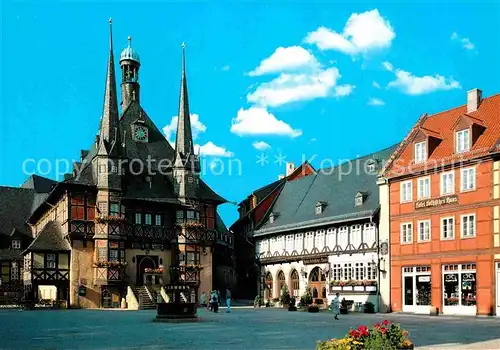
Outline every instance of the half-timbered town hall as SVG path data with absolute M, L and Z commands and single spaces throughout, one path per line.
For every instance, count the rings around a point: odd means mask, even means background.
M 278 299 L 285 285 L 293 297 L 299 298 L 309 289 L 316 304 L 329 304 L 338 291 L 353 309 L 369 301 L 374 304 L 375 309 L 379 309 L 380 291 L 379 287 L 381 283 L 389 284 L 382 270 L 381 257 L 378 236 L 378 225 L 380 205 L 377 175 L 385 161 L 394 150 L 394 146 L 331 168 L 319 169 L 315 173 L 290 181 L 286 181 L 281 191 L 269 208 L 262 224 L 253 231 L 257 257 L 262 269 L 262 293 L 265 300 Z
M 216 273 L 214 263 L 217 248 L 223 249 L 218 263 L 223 267 L 225 281 L 215 282 L 221 290 L 233 281 L 232 258 L 233 239 L 217 213 L 217 205 L 227 202 L 200 178 L 200 158 L 194 151 L 189 109 L 184 47 L 182 51 L 182 72 L 176 141 L 174 149 L 147 114 L 140 102 L 141 96 L 139 74 L 141 66 L 140 57 L 129 42 L 120 55 L 121 81 L 121 109 L 118 103 L 112 35 L 110 31 L 110 45 L 102 116 L 95 140 L 89 140 L 89 149 L 81 151 L 80 161 L 74 164 L 73 172 L 57 183 L 34 175 L 20 188 L 0 187 L 0 252 L 1 270 L 0 291 L 17 295 L 21 291 L 25 299 L 37 300 L 48 298 L 63 300 L 72 307 L 121 307 L 125 299 L 129 307 L 141 308 L 154 303 L 157 293 L 164 295 L 159 286 L 168 283 L 170 265 L 178 266 L 181 281 L 187 284 L 194 283 L 200 292 L 212 290 Z

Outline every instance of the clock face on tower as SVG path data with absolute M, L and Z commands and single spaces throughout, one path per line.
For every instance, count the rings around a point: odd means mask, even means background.
M 140 125 L 135 125 L 134 128 L 133 132 L 133 136 L 136 141 L 147 142 L 148 140 L 148 131 L 147 127 Z

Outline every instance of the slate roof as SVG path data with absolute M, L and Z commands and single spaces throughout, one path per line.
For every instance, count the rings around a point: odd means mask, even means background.
M 40 199 L 33 189 L 26 188 L 2 187 L 0 189 L 0 234 L 6 235 L 10 235 L 15 228 L 20 232 L 31 237 L 31 232 L 26 222 L 32 211 L 33 205 L 36 198 Z
M 133 100 L 124 111 L 120 120 L 121 140 L 123 146 L 120 150 L 126 159 L 141 159 L 145 165 L 148 157 L 157 161 L 151 162 L 151 171 L 157 174 L 149 176 L 152 185 L 146 180 L 146 175 L 129 175 L 124 177 L 124 190 L 123 197 L 127 199 L 133 199 L 167 203 L 180 203 L 174 192 L 173 185 L 166 175 L 160 174 L 159 165 L 165 166 L 173 164 L 174 156 L 174 150 L 163 134 L 156 126 L 138 102 Z M 97 186 L 97 180 L 92 168 L 92 160 L 97 154 L 95 143 L 89 150 L 83 161 L 84 165 L 80 174 L 65 181 L 67 183 L 79 184 L 89 186 Z M 214 192 L 204 181 L 200 179 L 198 195 L 199 199 L 212 201 L 225 204 L 226 200 Z M 140 119 L 149 130 L 147 143 L 137 142 L 132 138 L 132 125 Z M 165 173 L 166 169 L 162 167 L 161 172 Z
M 431 115 L 425 115 L 419 119 L 401 144 L 400 148 L 393 156 L 393 162 L 397 162 L 398 166 L 394 169 L 389 164 L 384 175 L 389 178 L 403 175 L 422 170 L 429 167 L 429 163 L 434 166 L 437 160 L 441 166 L 465 159 L 475 158 L 485 156 L 494 151 L 500 151 L 500 93 L 482 100 L 477 110 L 467 114 L 467 105 L 462 105 L 458 107 Z M 485 127 L 484 131 L 478 138 L 469 152 L 457 154 L 454 152 L 455 136 L 454 126 L 460 117 L 466 117 L 478 124 Z M 425 162 L 417 164 L 413 164 L 414 157 L 413 140 L 420 129 L 424 129 L 426 133 L 432 133 L 441 140 Z
M 60 225 L 54 221 L 49 221 L 43 228 L 33 241 L 28 247 L 25 252 L 30 251 L 41 251 L 45 250 L 60 251 L 67 251 L 71 250 L 69 242 L 65 239 L 63 237 Z
M 377 183 L 377 176 L 383 164 L 395 150 L 397 145 L 395 145 L 380 151 L 331 168 L 320 169 L 315 174 L 293 181 L 287 182 L 267 214 L 274 213 L 275 218 L 273 224 L 267 220 L 254 232 L 254 236 L 258 236 L 290 230 L 298 230 L 334 222 L 339 222 L 373 216 L 379 209 L 379 191 Z M 377 172 L 369 173 L 364 171 L 364 164 L 373 158 L 378 162 Z M 366 198 L 362 206 L 355 206 L 355 197 L 358 192 L 366 193 Z M 315 207 L 318 202 L 326 202 L 322 214 L 316 215 Z M 356 171 L 356 164 L 360 164 L 359 171 Z M 351 165 L 353 170 L 347 174 Z

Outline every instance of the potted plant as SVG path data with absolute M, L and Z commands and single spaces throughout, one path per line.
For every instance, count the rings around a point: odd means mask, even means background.
M 262 302 L 260 297 L 261 296 L 257 295 L 254 300 L 254 308 L 259 307 L 261 307 Z
M 297 311 L 297 307 L 295 305 L 296 301 L 295 298 L 291 297 L 288 306 L 288 311 Z
M 265 305 L 265 307 L 270 307 L 271 305 L 271 301 L 272 300 L 268 299 Z
M 311 291 L 309 286 L 307 286 L 306 289 L 305 294 L 301 296 L 300 302 L 301 306 L 307 306 L 312 304 L 313 302 Z
M 348 314 L 348 304 L 345 298 L 344 297 L 341 301 L 340 306 L 340 310 L 339 308 L 340 314 Z
M 316 313 L 319 312 L 319 306 L 315 304 L 311 304 L 313 305 L 308 306 L 308 312 L 312 313 Z
M 280 302 L 283 307 L 288 307 L 288 305 L 290 302 L 291 297 L 290 296 L 287 285 L 283 285 L 281 289 L 281 291 Z
M 371 301 L 370 303 L 369 301 L 364 304 L 364 313 L 371 313 L 371 314 L 375 313 L 375 306 Z

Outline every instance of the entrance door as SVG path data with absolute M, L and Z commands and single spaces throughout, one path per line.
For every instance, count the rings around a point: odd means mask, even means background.
M 317 303 L 326 303 L 326 279 L 324 274 L 320 267 L 315 267 L 310 274 L 310 285 L 313 301 Z
M 404 302 L 404 310 L 402 311 L 409 312 L 413 312 L 414 310 L 414 289 L 413 284 L 414 276 L 404 276 L 404 282 L 403 280 L 404 285 L 403 289 L 404 295 L 403 294 Z
M 137 276 L 136 285 L 141 286 L 145 283 L 144 282 L 145 269 L 156 269 L 158 266 L 158 257 L 156 256 L 137 256 Z
M 498 262 L 494 263 L 496 264 L 496 316 L 499 317 L 500 317 L 500 262 Z

